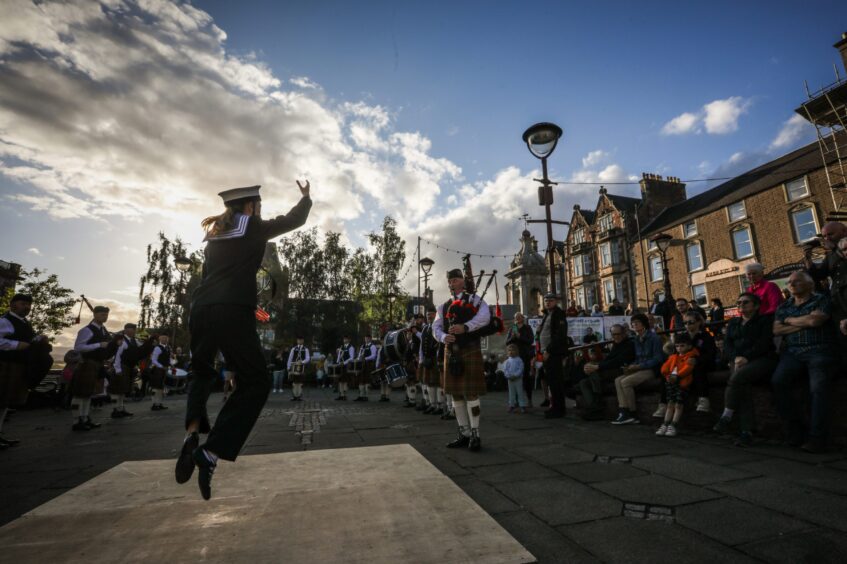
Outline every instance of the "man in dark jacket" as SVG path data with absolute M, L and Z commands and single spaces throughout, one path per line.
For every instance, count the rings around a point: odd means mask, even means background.
M 583 419 L 590 420 L 601 419 L 603 415 L 602 396 L 603 379 L 618 377 L 621 372 L 621 368 L 625 365 L 631 364 L 636 359 L 634 342 L 629 337 L 627 328 L 620 324 L 614 324 L 610 330 L 613 342 L 610 350 L 603 360 L 596 363 L 588 362 L 583 369 L 587 377 L 579 382 L 578 387 L 582 394 L 584 406 L 580 414 Z
M 544 298 L 545 313 L 538 331 L 539 335 L 540 349 L 543 356 L 544 369 L 550 389 L 551 399 L 551 406 L 545 413 L 545 418 L 560 418 L 565 415 L 564 376 L 564 363 L 567 352 L 567 324 L 565 312 L 558 306 L 558 295 L 549 292 Z
M 533 380 L 530 376 L 531 362 L 532 364 L 534 353 L 534 335 L 531 327 L 525 322 L 525 318 L 523 314 L 519 312 L 514 317 L 515 324 L 510 328 L 506 341 L 506 346 L 514 344 L 518 347 L 519 355 L 524 365 L 523 386 L 526 393 L 529 406 L 532 407 L 532 393 L 534 386 Z

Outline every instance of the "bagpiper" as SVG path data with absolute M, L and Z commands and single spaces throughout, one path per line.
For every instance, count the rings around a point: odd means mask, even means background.
M 102 426 L 92 421 L 90 415 L 91 398 L 94 393 L 98 380 L 105 377 L 104 363 L 113 356 L 117 346 L 109 346 L 115 341 L 105 327 L 110 311 L 108 307 L 98 305 L 93 308 L 93 319 L 88 325 L 79 330 L 75 341 L 74 350 L 81 354 L 81 360 L 73 375 L 71 388 L 73 397 L 78 409 L 78 416 L 77 421 L 71 428 L 75 431 L 87 431 Z
M 292 396 L 291 401 L 302 401 L 302 394 L 306 368 L 309 364 L 311 358 L 309 349 L 304 344 L 304 338 L 298 335 L 296 339 L 296 344 L 290 351 L 287 363 L 287 369 L 292 386 Z
M 368 401 L 371 373 L 373 370 L 377 355 L 377 348 L 370 334 L 366 334 L 364 342 L 359 349 L 358 355 L 358 359 L 361 363 L 361 368 L 358 377 L 358 382 L 359 396 L 353 401 Z
M 342 366 L 341 373 L 338 379 L 338 391 L 339 395 L 334 399 L 337 401 L 346 401 L 348 388 L 350 382 L 354 376 L 350 372 L 350 368 L 355 358 L 355 350 L 350 341 L 349 335 L 343 335 L 343 345 L 338 349 L 336 357 L 336 365 Z

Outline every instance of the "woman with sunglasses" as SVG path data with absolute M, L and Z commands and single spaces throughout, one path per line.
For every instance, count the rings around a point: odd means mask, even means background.
M 769 317 L 760 315 L 761 299 L 753 293 L 744 292 L 740 294 L 736 304 L 742 316 L 731 319 L 727 325 L 724 342 L 724 358 L 730 366 L 731 374 L 725 390 L 725 409 L 714 428 L 717 433 L 728 433 L 733 416 L 737 413 L 740 433 L 735 445 L 744 447 L 752 444 L 752 432 L 755 424 L 752 391 L 752 384 L 769 379 L 777 364 L 773 338 L 773 325 Z
M 714 337 L 705 329 L 704 318 L 698 311 L 690 310 L 683 315 L 685 331 L 690 337 L 699 354 L 694 371 L 691 391 L 697 398 L 697 412 L 709 413 L 710 407 L 708 381 L 708 373 L 714 369 L 717 352 L 717 348 Z

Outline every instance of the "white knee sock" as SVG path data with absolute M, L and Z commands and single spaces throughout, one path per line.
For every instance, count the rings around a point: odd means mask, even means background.
M 436 405 L 440 405 L 443 406 L 444 402 L 444 397 L 442 388 L 436 386 L 435 391 L 435 401 Z
M 118 394 L 114 396 L 116 401 L 118 411 L 119 410 L 123 410 L 124 408 L 124 394 Z
M 85 411 L 85 402 L 84 398 L 74 397 L 73 400 L 77 406 L 77 413 L 79 418 L 84 418 L 85 416 L 84 409 Z
M 90 411 L 91 401 L 90 396 L 89 398 L 85 398 L 81 401 L 83 401 L 83 417 L 89 417 L 90 415 Z
M 457 401 L 453 401 L 455 409 L 455 413 L 460 431 L 466 436 L 470 436 L 470 430 L 468 412 L 464 401 Z
M 416 394 L 417 390 L 416 386 L 410 386 L 408 392 L 410 401 L 414 402 L 416 398 Z
M 477 431 L 479 427 L 480 413 L 480 399 L 476 399 L 472 400 L 466 402 L 468 415 L 470 419 L 470 425 L 472 429 L 477 429 Z M 458 408 L 457 410 L 457 418 L 458 416 Z

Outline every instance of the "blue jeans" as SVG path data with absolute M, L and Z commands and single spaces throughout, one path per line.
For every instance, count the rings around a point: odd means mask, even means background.
M 523 387 L 523 382 L 521 377 L 508 380 L 508 389 L 509 407 L 526 407 L 528 402 L 525 391 Z
M 802 417 L 799 406 L 792 393 L 795 380 L 808 374 L 811 405 L 809 436 L 815 438 L 825 438 L 828 432 L 831 373 L 839 360 L 830 350 L 819 349 L 801 353 L 782 352 L 772 379 L 772 384 L 777 411 L 782 419 L 794 429 L 802 429 Z

